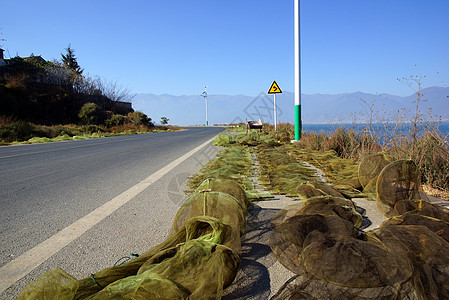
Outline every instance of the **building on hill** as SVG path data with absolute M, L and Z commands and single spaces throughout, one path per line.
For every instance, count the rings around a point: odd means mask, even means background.
M 27 62 L 35 64 L 45 64 L 47 61 L 43 58 L 40 55 L 36 56 L 33 54 L 32 54 L 28 57 L 24 57 L 20 58 Z M 0 66 L 4 66 L 8 64 L 10 60 L 11 59 L 5 59 L 4 56 L 4 52 L 5 50 L 0 48 Z
M 116 109 L 117 113 L 120 113 L 124 115 L 130 112 L 134 112 L 134 110 L 132 107 L 132 103 L 130 102 L 119 101 L 115 101 L 114 103 L 115 111 Z
M 4 59 L 4 53 L 3 55 L 4 50 L 0 48 L 0 67 L 6 65 L 6 61 Z
M 111 100 L 100 93 L 99 93 L 95 95 L 90 95 L 86 96 L 83 100 L 83 104 L 89 102 L 97 104 L 102 110 L 116 114 L 126 115 L 131 112 L 134 112 L 131 102 L 115 101 L 111 101 Z
M 8 70 L 0 71 L 0 76 L 7 77 L 11 77 L 10 70 L 12 74 L 25 71 L 28 75 L 26 80 L 30 83 L 37 84 L 63 86 L 69 84 L 71 80 L 72 71 L 56 63 L 56 64 L 45 60 L 42 56 L 32 54 L 27 57 L 20 57 L 18 56 L 12 59 L 5 59 L 3 54 L 4 50 L 0 48 L 0 67 L 4 66 L 8 66 Z M 101 90 L 97 89 L 91 93 L 87 92 L 85 100 L 80 102 L 92 102 L 102 107 L 115 113 L 126 114 L 133 111 L 131 102 L 119 101 L 114 101 L 104 96 Z M 33 67 L 23 69 L 23 63 L 28 64 Z M 17 62 L 19 67 L 14 67 Z M 37 67 L 38 71 L 34 68 Z
M 43 124 L 50 124 L 62 122 L 77 122 L 77 115 L 83 104 L 90 102 L 97 104 L 105 113 L 125 115 L 133 111 L 131 102 L 114 101 L 102 94 L 101 84 L 96 86 L 96 82 L 81 75 L 74 75 L 71 70 L 64 67 L 59 63 L 46 61 L 42 56 L 31 55 L 27 57 L 16 57 L 6 60 L 3 55 L 4 50 L 0 48 L 0 111 L 6 115 L 13 115 L 27 121 Z
M 23 57 L 23 60 L 27 62 L 29 62 L 35 64 L 45 64 L 47 61 L 40 56 L 41 55 L 35 56 L 33 53 L 31 56 L 27 57 Z

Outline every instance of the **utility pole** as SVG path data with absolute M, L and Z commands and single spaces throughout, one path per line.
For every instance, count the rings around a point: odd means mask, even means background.
M 205 98 L 206 116 L 206 126 L 208 126 L 208 113 L 207 98 L 207 86 L 205 86 L 205 90 L 202 92 L 201 96 Z
M 301 107 L 301 78 L 300 55 L 300 0 L 294 0 L 294 31 L 295 65 L 295 142 L 301 139 L 302 130 Z

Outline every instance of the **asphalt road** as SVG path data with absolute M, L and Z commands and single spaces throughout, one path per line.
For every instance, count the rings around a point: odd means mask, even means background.
M 109 201 L 216 135 L 225 129 L 198 127 L 179 132 L 157 133 L 45 144 L 0 147 L 0 270 L 7 264 Z M 196 172 L 217 153 L 217 148 L 210 145 L 204 147 L 135 196 L 128 202 L 59 251 L 0 294 L 0 299 L 14 299 L 23 287 L 46 271 L 58 266 L 76 278 L 83 278 L 106 267 L 112 266 L 120 257 L 135 253 L 141 253 L 158 244 L 166 238 L 176 212 L 185 197 L 182 193 L 185 179 Z

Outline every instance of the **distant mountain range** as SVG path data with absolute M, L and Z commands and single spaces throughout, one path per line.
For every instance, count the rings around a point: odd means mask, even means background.
M 409 121 L 416 107 L 416 94 L 404 97 L 386 94 L 371 94 L 360 92 L 340 94 L 302 94 L 302 121 L 306 124 L 351 123 L 365 123 L 372 110 L 374 116 L 374 120 L 385 119 L 398 122 L 397 111 L 403 111 L 403 121 Z M 154 122 L 159 123 L 162 116 L 168 117 L 170 125 L 198 125 L 205 124 L 206 115 L 204 98 L 199 95 L 182 96 L 145 94 L 137 94 L 133 101 L 133 108 L 147 114 Z M 240 95 L 208 95 L 208 115 L 209 125 L 243 122 L 247 119 L 254 120 L 261 118 L 263 122 L 273 123 L 274 119 L 273 106 L 273 96 L 262 93 L 255 97 Z M 431 87 L 422 90 L 423 96 L 419 108 L 425 119 L 429 118 L 429 108 L 435 120 L 440 117 L 445 121 L 449 121 L 449 87 Z M 294 123 L 294 93 L 285 92 L 276 96 L 277 108 L 277 121 Z

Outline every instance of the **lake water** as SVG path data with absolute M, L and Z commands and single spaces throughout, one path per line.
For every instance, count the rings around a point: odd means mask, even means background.
M 346 129 L 353 129 L 358 132 L 363 132 L 367 130 L 368 124 L 303 124 L 303 131 L 307 133 L 314 132 L 319 133 L 323 132 L 327 134 L 334 132 L 337 128 L 342 127 Z M 405 136 L 409 135 L 412 129 L 412 124 L 408 123 L 403 123 L 396 126 L 396 124 L 372 124 L 372 128 L 373 134 L 381 137 L 382 140 L 392 135 L 396 130 L 400 136 Z M 449 122 L 443 122 L 443 123 L 432 125 L 430 129 L 438 130 L 439 133 L 448 140 L 449 132 Z M 421 135 L 430 127 L 423 124 L 419 129 L 418 135 Z

